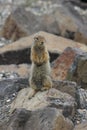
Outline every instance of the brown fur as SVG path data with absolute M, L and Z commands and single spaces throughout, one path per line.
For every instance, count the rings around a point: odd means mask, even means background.
M 35 37 L 34 38 L 34 42 L 31 49 L 31 59 L 32 63 L 31 72 L 30 78 L 29 82 L 30 80 L 30 85 L 33 89 L 37 90 L 41 90 L 48 89 L 52 87 L 52 82 L 50 76 L 50 65 L 49 58 L 49 54 L 46 47 L 46 41 L 44 37 L 42 36 L 37 36 Z

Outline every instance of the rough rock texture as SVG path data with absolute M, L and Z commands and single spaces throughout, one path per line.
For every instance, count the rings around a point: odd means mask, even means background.
M 79 13 L 75 10 L 73 6 L 69 1 L 65 4 L 65 1 L 61 2 L 57 1 L 59 2 L 59 7 L 57 2 L 57 8 L 49 14 L 42 14 L 41 16 L 37 15 L 34 14 L 35 10 L 34 13 L 31 9 L 31 11 L 25 11 L 27 10 L 23 7 L 18 7 L 15 11 L 14 9 L 6 20 L 5 24 L 2 30 L 2 36 L 3 36 L 8 39 L 10 39 L 14 41 L 18 39 L 27 35 L 30 35 L 37 32 L 38 31 L 44 31 L 55 34 L 72 39 L 76 41 L 81 42 L 85 44 L 87 44 L 87 29 L 85 21 Z
M 87 122 L 83 122 L 85 123 L 82 123 L 78 125 L 75 126 L 74 130 L 87 130 Z
M 62 54 L 52 63 L 52 78 L 56 80 L 65 80 L 67 77 L 68 72 L 70 67 L 71 67 L 77 56 L 82 54 L 83 52 L 81 50 L 74 48 L 69 47 L 67 48 L 66 48 Z
M 68 81 L 64 81 L 60 80 L 62 81 L 53 81 L 53 88 L 55 88 L 60 91 L 66 93 L 70 94 L 70 95 L 76 99 L 77 97 L 77 88 L 78 88 L 76 83 L 74 82 Z
M 30 8 L 23 9 L 26 7 L 18 8 L 9 15 L 3 28 L 2 33 L 7 39 L 11 39 L 5 44 L 7 44 L 20 38 L 31 34 L 40 30 L 41 30 L 72 39 L 70 40 L 50 34 L 43 32 L 39 32 L 35 35 L 39 34 L 44 36 L 47 41 L 47 47 L 51 58 L 50 60 L 52 63 L 52 72 L 53 88 L 47 91 L 40 91 L 36 92 L 29 87 L 28 79 L 30 71 L 30 67 L 29 63 L 31 63 L 30 58 L 30 51 L 33 38 L 34 35 L 29 36 L 11 44 L 2 47 L 5 41 L 1 37 L 2 41 L 0 45 L 2 48 L 0 50 L 0 130 L 86 130 L 87 128 L 87 90 L 80 87 L 87 88 L 87 62 L 86 64 L 87 58 L 87 47 L 77 42 L 73 42 L 72 40 L 78 41 L 87 44 L 87 26 L 86 10 L 84 11 L 77 7 L 79 4 L 81 8 L 82 7 L 86 7 L 87 5 L 86 3 L 82 3 L 81 0 L 51 0 L 52 2 L 48 0 L 42 1 L 43 2 L 38 4 L 43 6 L 42 11 L 42 16 L 37 15 L 31 10 L 27 10 Z M 0 13 L 0 21 L 4 21 L 2 16 L 7 16 L 8 12 L 5 8 L 3 15 Z M 43 9 L 45 6 L 48 10 L 49 14 L 43 14 L 46 13 Z M 47 6 L 46 2 L 48 2 L 48 7 L 53 9 L 49 11 L 49 8 L 46 7 Z M 9 121 L 9 114 L 11 114 L 11 117 Z M 35 9 L 39 8 L 37 4 Z M 65 80 L 66 78 L 71 81 L 66 81 Z M 73 123 L 76 125 L 74 129 Z M 58 3 L 57 5 L 52 3 L 54 3 Z M 71 6 L 76 4 L 77 6 Z M 53 12 L 53 10 L 56 6 L 56 8 Z M 0 7 L 2 6 L 0 2 Z M 66 49 L 64 48 L 69 47 Z M 70 82 L 72 81 L 76 82 Z
M 17 109 L 13 114 L 10 119 L 9 125 L 7 129 L 8 130 L 17 130 L 15 129 L 22 130 L 73 130 L 73 123 L 68 119 L 64 118 L 64 116 L 59 113 L 57 109 L 53 108 L 52 108 L 46 107 L 48 108 L 40 109 L 42 110 L 32 111 L 32 112 L 25 109 Z
M 87 53 L 84 53 L 79 56 L 77 57 L 76 58 L 73 63 L 68 72 L 68 74 L 67 79 L 70 80 L 76 81 L 76 82 L 84 88 L 87 88 Z
M 77 109 L 77 117 L 78 117 L 76 122 L 78 122 L 75 124 L 79 124 L 83 123 L 84 125 L 85 121 L 87 124 L 87 107 L 83 108 L 85 109 L 80 108 L 82 109 Z
M 24 78 L 28 78 L 29 77 L 31 65 L 27 64 L 20 64 L 18 65 L 12 64 L 10 65 L 0 65 L 0 74 L 3 73 L 8 73 L 6 72 L 13 73 L 14 73 L 18 75 L 19 77 Z M 2 80 L 2 74 L 0 77 Z
M 23 38 L 17 41 L 12 43 L 12 44 L 7 45 L 1 48 L 0 49 L 0 64 L 16 64 L 27 63 L 31 63 L 30 60 L 30 53 L 31 43 L 32 45 L 34 35 L 31 35 L 30 37 Z M 69 46 L 70 47 L 74 47 L 79 48 L 84 51 L 87 51 L 87 47 L 86 46 L 76 42 L 74 42 L 70 40 L 68 40 L 64 38 L 60 37 L 44 32 L 39 32 L 35 34 L 35 35 L 40 34 L 38 35 L 42 35 L 46 38 L 47 44 L 47 48 L 50 54 L 51 59 L 50 60 L 51 62 L 57 58 L 61 52 L 63 52 L 65 48 Z
M 58 26 L 56 22 L 53 18 L 52 16 L 48 15 L 39 16 L 35 15 L 31 12 L 25 10 L 24 7 L 20 7 L 15 10 L 16 11 L 11 12 L 11 15 L 7 18 L 4 26 L 2 30 L 2 36 L 8 39 L 12 39 L 10 40 L 15 41 L 21 37 L 23 37 L 29 35 L 30 35 L 39 31 L 46 31 L 51 33 L 58 34 L 58 31 L 57 26 Z
M 85 90 L 81 88 L 79 89 L 78 90 L 79 102 L 78 101 L 79 106 L 81 109 L 85 109 L 86 108 L 87 110 L 87 90 Z
M 0 100 L 2 98 L 9 97 L 14 93 L 15 93 L 22 89 L 23 88 L 28 86 L 28 79 L 24 78 L 17 77 L 19 78 L 8 79 L 4 79 L 0 81 Z
M 67 93 L 63 93 L 58 90 L 53 88 L 47 91 L 41 92 L 40 91 L 38 92 L 34 95 L 34 90 L 31 88 L 25 88 L 21 90 L 18 94 L 16 98 L 11 105 L 11 110 L 10 108 L 11 113 L 15 108 L 26 108 L 28 110 L 34 110 L 41 109 L 47 106 L 53 107 L 59 109 L 60 109 L 60 113 L 62 109 L 63 112 L 63 108 L 66 106 L 69 106 L 70 110 L 70 113 L 68 113 L 68 116 L 74 116 L 76 108 L 76 103 L 74 98 L 68 94 Z
M 72 5 L 77 6 L 83 9 L 87 9 L 87 1 L 85 0 L 67 0 L 66 3 L 69 3 L 69 1 Z M 63 0 L 64 2 L 66 1 L 64 0 Z
M 60 1 L 58 0 L 54 0 L 53 3 L 58 3 L 56 4 L 60 5 L 55 11 L 54 16 L 58 24 L 60 31 L 60 35 L 74 40 L 79 42 L 87 44 L 87 21 L 86 23 L 87 19 L 87 16 L 86 11 L 84 14 L 83 11 L 84 13 L 83 9 L 81 14 L 81 11 L 77 11 L 80 10 L 80 7 L 84 7 L 82 8 L 85 9 L 87 8 L 87 3 L 82 2 L 79 0 L 64 0 Z M 78 9 L 78 10 L 76 9 L 77 7 Z

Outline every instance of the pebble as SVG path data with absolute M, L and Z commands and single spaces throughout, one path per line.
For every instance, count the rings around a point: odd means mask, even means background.
M 20 76 L 16 73 L 12 72 L 6 72 L 2 71 L 1 73 L 0 71 L 0 80 L 4 79 L 8 79 L 6 78 L 11 79 L 18 78 Z
M 6 102 L 7 102 L 7 103 L 11 101 L 9 98 Z
M 79 124 L 80 124 L 80 121 L 77 120 L 76 123 Z

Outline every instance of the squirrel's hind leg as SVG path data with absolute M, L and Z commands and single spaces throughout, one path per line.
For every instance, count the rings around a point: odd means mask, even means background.
M 52 81 L 50 77 L 51 76 L 45 76 L 45 78 L 43 80 L 43 86 L 41 90 L 43 91 L 44 90 L 48 90 L 48 89 L 52 88 Z

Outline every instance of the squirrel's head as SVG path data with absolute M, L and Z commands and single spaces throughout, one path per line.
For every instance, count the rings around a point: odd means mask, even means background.
M 33 45 L 35 49 L 40 50 L 41 48 L 41 50 L 45 48 L 45 45 L 46 41 L 44 37 L 40 35 L 36 36 L 34 38 L 34 44 Z

